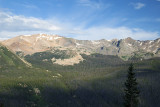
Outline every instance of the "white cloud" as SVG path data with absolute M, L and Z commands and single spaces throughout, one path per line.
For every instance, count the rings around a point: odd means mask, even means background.
M 105 4 L 102 2 L 100 1 L 102 0 L 97 1 L 89 0 L 77 0 L 78 4 L 84 6 L 98 9 L 103 8 L 107 8 L 111 6 L 111 4 Z
M 146 40 L 155 39 L 159 37 L 160 36 L 158 32 L 151 32 L 145 31 L 141 29 L 133 29 L 125 27 L 114 28 L 102 27 L 94 27 L 83 31 L 79 30 L 80 31 L 75 32 L 75 34 L 79 35 L 75 37 L 78 39 L 85 39 L 89 40 L 90 39 L 94 40 L 103 39 L 103 38 L 108 40 L 115 39 L 113 38 L 121 39 L 129 37 L 132 37 L 133 39 L 140 40 Z
M 90 7 L 94 7 L 99 8 L 99 5 L 95 4 L 97 3 L 92 2 L 89 0 L 80 0 L 77 2 L 81 5 Z
M 26 17 L 22 16 L 14 15 L 10 13 L 1 12 L 0 10 L 0 34 L 1 34 L 0 36 L 3 36 L 2 33 L 3 32 L 19 32 L 32 31 L 30 32 L 34 31 L 32 32 L 39 31 L 53 31 L 62 29 L 60 27 L 55 25 L 48 20 L 45 20 L 32 17 Z M 6 35 L 3 33 L 5 37 L 6 36 L 8 35 Z
M 21 7 L 29 9 L 39 9 L 37 6 L 27 2 L 20 3 L 18 2 L 14 2 L 13 5 L 20 7 Z
M 131 5 L 137 10 L 141 9 L 141 8 L 145 7 L 145 4 L 143 3 L 137 2 L 139 3 L 130 3 L 130 5 Z
M 38 9 L 38 7 L 32 4 L 19 4 L 22 6 L 29 9 Z
M 32 17 L 17 16 L 13 16 L 3 13 L 1 14 L 0 15 L 1 19 L 0 24 L 3 25 L 1 29 L 11 30 L 14 29 L 12 30 L 16 29 L 21 31 L 22 30 L 56 30 L 60 29 L 59 27 L 55 26 L 54 25 L 49 23 L 48 21 Z
M 109 39 L 109 40 L 114 38 L 123 39 L 121 38 L 131 37 L 135 39 L 142 40 L 146 40 L 155 39 L 159 37 L 160 37 L 159 32 L 151 32 L 140 29 L 133 29 L 125 27 L 121 27 L 115 28 L 98 26 L 96 27 L 91 27 L 86 29 L 85 26 L 76 26 L 72 24 L 74 23 L 67 24 L 69 23 L 60 22 L 59 20 L 51 19 L 45 20 L 32 17 L 28 17 L 20 16 L 9 13 L 0 12 L 0 39 L 5 39 L 14 37 L 20 35 L 34 34 L 41 33 L 54 34 L 58 34 L 62 36 L 71 37 L 78 39 L 96 40 L 101 39 Z
M 160 22 L 160 18 L 159 18 L 155 20 L 158 22 Z

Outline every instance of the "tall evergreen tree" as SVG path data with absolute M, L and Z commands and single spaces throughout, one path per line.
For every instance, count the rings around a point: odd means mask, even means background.
M 127 79 L 125 83 L 125 87 L 124 92 L 125 90 L 124 102 L 124 106 L 127 107 L 137 107 L 139 102 L 138 97 L 139 95 L 139 91 L 137 87 L 138 83 L 137 83 L 134 71 L 134 67 L 133 64 L 130 64 L 129 69 L 128 67 L 128 72 Z

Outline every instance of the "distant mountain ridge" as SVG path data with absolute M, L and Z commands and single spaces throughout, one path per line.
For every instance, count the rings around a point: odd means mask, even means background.
M 2 43 L 8 47 L 16 53 L 21 53 L 18 55 L 24 56 L 33 54 L 39 52 L 43 52 L 57 50 L 69 50 L 75 53 L 75 57 L 78 56 L 78 60 L 82 61 L 83 60 L 80 56 L 80 54 L 85 54 L 89 55 L 90 54 L 97 53 L 105 55 L 116 55 L 120 57 L 125 60 L 136 59 L 146 59 L 154 57 L 160 57 L 160 38 L 159 38 L 155 40 L 147 40 L 145 41 L 135 40 L 129 37 L 127 38 L 118 40 L 118 39 L 107 40 L 103 39 L 99 40 L 77 40 L 72 38 L 68 38 L 57 35 L 37 34 L 33 34 L 35 35 L 23 35 L 3 41 Z M 53 54 L 55 53 L 53 52 L 52 52 Z

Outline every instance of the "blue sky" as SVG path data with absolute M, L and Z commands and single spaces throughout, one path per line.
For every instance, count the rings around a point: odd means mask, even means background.
M 0 0 L 0 38 L 3 39 L 11 38 L 20 35 L 40 33 L 54 34 L 58 34 L 62 36 L 68 37 L 72 37 L 78 39 L 88 39 L 92 40 L 103 39 L 111 39 L 116 38 L 120 39 L 124 38 L 129 37 L 140 40 L 152 40 L 160 37 L 160 0 Z

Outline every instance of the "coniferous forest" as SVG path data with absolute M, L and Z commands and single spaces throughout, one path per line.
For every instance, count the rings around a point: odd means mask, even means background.
M 154 58 L 146 60 L 123 61 L 119 57 L 115 56 L 110 56 L 97 54 L 87 55 L 82 55 L 85 60 L 79 63 L 72 66 L 64 66 L 55 64 L 51 64 L 49 60 L 47 62 L 43 62 L 35 56 L 26 56 L 25 59 L 26 60 L 33 65 L 32 66 L 25 64 L 18 56 L 14 54 L 5 47 L 1 46 L 0 49 L 0 102 L 2 106 L 7 107 L 124 107 L 125 84 L 127 77 L 128 69 L 132 61 L 134 65 L 134 71 L 136 80 L 138 84 L 137 88 L 140 92 L 138 98 L 138 106 L 143 107 L 160 107 L 160 84 L 159 86 L 160 80 L 160 58 Z

